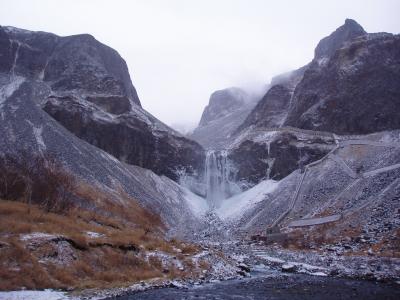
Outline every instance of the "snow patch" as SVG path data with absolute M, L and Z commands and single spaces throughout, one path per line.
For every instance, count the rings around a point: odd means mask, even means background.
M 184 198 L 186 201 L 191 211 L 195 216 L 200 217 L 204 215 L 208 210 L 209 212 L 209 206 L 206 200 L 203 198 L 193 193 L 187 189 L 186 188 L 182 188 L 184 192 Z
M 242 193 L 229 198 L 224 200 L 221 205 L 216 211 L 217 215 L 223 220 L 231 219 L 231 220 L 240 218 L 244 213 L 246 211 L 251 208 L 257 203 L 265 199 L 266 195 L 274 191 L 278 186 L 279 182 L 272 180 L 264 180 L 252 188 Z
M 44 142 L 42 134 L 43 130 L 43 127 L 41 126 L 37 127 L 33 127 L 33 132 L 40 149 L 43 150 L 47 149 L 46 148 L 46 146 Z
M 100 233 L 89 231 L 88 231 L 84 233 L 86 234 L 86 235 L 91 238 L 97 238 L 102 237 L 105 235 Z
M 256 254 L 256 256 L 267 261 L 272 263 L 281 264 L 285 263 L 285 261 L 281 259 L 267 255 L 268 254 Z
M 15 76 L 10 83 L 7 84 L 2 86 L 0 89 L 0 111 L 1 109 L 3 104 L 19 87 L 25 80 L 24 78 L 19 76 Z
M 39 291 L 32 291 L 28 290 L 22 291 L 16 291 L 0 292 L 0 299 L 3 300 L 34 300 L 32 299 L 39 300 L 58 300 L 71 299 L 73 298 L 68 297 L 65 292 L 55 291 L 56 290 L 45 289 L 47 290 Z
M 61 292 L 52 290 L 46 290 L 42 291 L 18 291 L 4 292 L 0 292 L 0 299 L 15 300 L 29 300 L 33 299 L 42 300 L 56 300 L 71 299 L 65 292 Z
M 21 236 L 20 240 L 23 241 L 25 241 L 33 239 L 48 238 L 52 238 L 57 237 L 54 235 L 41 232 L 33 232 L 35 233 L 26 234 Z

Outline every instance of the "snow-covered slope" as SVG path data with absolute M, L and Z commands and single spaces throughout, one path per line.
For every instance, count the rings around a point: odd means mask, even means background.
M 259 202 L 264 200 L 266 196 L 274 191 L 278 186 L 279 182 L 271 180 L 264 180 L 252 188 L 242 193 L 233 196 L 227 199 L 223 200 L 220 206 L 216 211 L 217 215 L 224 221 L 234 220 L 240 218 L 248 210 L 253 209 L 255 205 Z

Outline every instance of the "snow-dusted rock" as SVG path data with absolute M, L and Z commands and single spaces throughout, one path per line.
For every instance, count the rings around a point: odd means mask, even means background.
M 62 37 L 49 33 L 28 31 L 10 27 L 0 27 L 0 72 L 42 82 L 46 85 L 47 91 L 42 93 L 37 100 L 46 112 L 66 128 L 80 138 L 104 150 L 124 162 L 147 168 L 160 175 L 165 175 L 177 182 L 182 172 L 196 176 L 201 175 L 203 167 L 204 155 L 202 147 L 195 142 L 187 139 L 158 120 L 142 108 L 135 89 L 131 81 L 126 63 L 115 50 L 97 41 L 93 36 L 86 34 Z
M 286 263 L 282 265 L 281 268 L 283 272 L 288 272 L 292 273 L 296 271 L 297 271 L 298 267 L 296 264 L 292 263 Z

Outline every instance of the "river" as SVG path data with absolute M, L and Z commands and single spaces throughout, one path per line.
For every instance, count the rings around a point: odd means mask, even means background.
M 395 283 L 381 283 L 370 281 L 343 279 L 345 278 L 322 277 L 298 274 L 255 274 L 251 277 L 239 280 L 231 280 L 220 282 L 206 284 L 183 289 L 173 288 L 163 288 L 134 293 L 107 299 L 130 300 L 158 300 L 203 299 L 225 300 L 226 299 L 241 299 L 256 300 L 261 299 L 276 300 L 287 299 L 294 300 L 317 299 L 329 300 L 334 299 L 350 300 L 361 299 L 366 300 L 389 299 L 400 299 L 400 285 Z

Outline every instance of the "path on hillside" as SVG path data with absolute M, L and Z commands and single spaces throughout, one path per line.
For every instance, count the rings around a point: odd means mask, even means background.
M 361 173 L 357 173 L 349 167 L 345 161 L 335 153 L 342 147 L 354 145 L 367 145 L 379 147 L 400 147 L 400 142 L 388 142 L 372 141 L 364 139 L 354 139 L 354 136 L 344 137 L 331 134 L 335 141 L 336 145 L 330 152 L 320 159 L 305 166 L 305 167 L 298 183 L 294 194 L 287 210 L 286 210 L 272 223 L 271 227 L 278 226 L 293 209 L 297 201 L 305 178 L 310 168 L 319 165 L 326 160 L 330 159 L 336 163 L 347 175 L 354 180 L 340 192 L 330 201 L 327 202 L 331 205 L 338 200 L 353 187 L 364 179 L 386 172 L 400 168 L 400 163 Z M 295 131 L 308 133 L 313 131 L 296 130 Z M 316 132 L 315 135 L 326 135 L 327 133 L 322 133 Z M 289 130 L 286 127 L 285 130 Z M 289 128 L 292 130 L 295 128 Z M 326 204 L 324 207 L 328 207 Z M 308 215 L 304 217 L 310 217 Z

